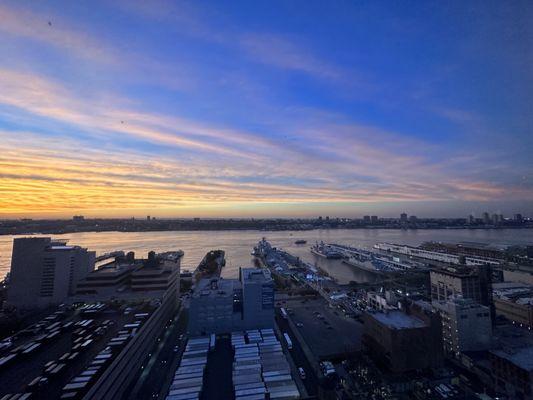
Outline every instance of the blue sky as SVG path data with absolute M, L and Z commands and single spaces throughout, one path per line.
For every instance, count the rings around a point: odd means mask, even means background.
M 533 62 L 533 7 L 529 2 L 350 2 L 278 1 L 260 2 L 134 2 L 4 1 L 0 5 L 0 216 L 67 216 L 77 213 L 98 216 L 156 215 L 161 216 L 360 216 L 366 214 L 395 215 L 403 211 L 420 215 L 457 216 L 488 211 L 533 213 L 532 110 Z

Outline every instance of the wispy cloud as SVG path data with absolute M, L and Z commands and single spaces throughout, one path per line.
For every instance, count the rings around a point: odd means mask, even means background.
M 240 44 L 254 61 L 279 68 L 301 72 L 303 72 L 312 76 L 334 80 L 340 80 L 347 73 L 337 67 L 330 64 L 324 59 L 319 58 L 287 38 L 279 35 L 267 34 L 249 34 L 243 36 L 240 40 Z

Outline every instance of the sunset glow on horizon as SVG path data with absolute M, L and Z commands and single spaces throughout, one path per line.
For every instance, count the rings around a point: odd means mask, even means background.
M 8 1 L 0 3 L 0 218 L 68 217 L 78 214 L 95 217 L 124 217 L 150 215 L 163 217 L 360 216 L 364 214 L 396 215 L 403 210 L 421 215 L 462 216 L 484 210 L 533 214 L 533 115 L 531 111 L 533 10 L 526 2 L 490 3 L 475 9 L 458 2 L 453 5 L 438 2 L 402 4 L 331 2 L 128 2 L 46 2 Z

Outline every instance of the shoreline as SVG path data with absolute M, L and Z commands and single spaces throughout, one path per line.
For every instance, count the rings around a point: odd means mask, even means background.
M 405 228 L 390 226 L 374 227 L 320 227 L 309 229 L 262 229 L 240 228 L 204 229 L 185 228 L 183 229 L 144 229 L 118 230 L 114 229 L 88 230 L 62 230 L 14 232 L 0 232 L 0 236 L 45 235 L 56 235 L 76 233 L 139 233 L 162 232 L 225 232 L 223 231 L 232 232 L 248 231 L 267 232 L 304 232 L 324 230 L 329 230 L 333 231 L 340 230 L 367 230 L 371 231 L 376 230 L 412 231 L 441 230 L 470 230 L 474 231 L 479 230 L 493 231 L 512 230 L 526 230 L 533 229 L 533 226 L 529 226 L 485 227 L 475 227 L 463 226 L 457 227 L 453 226 L 443 227 L 431 227 Z

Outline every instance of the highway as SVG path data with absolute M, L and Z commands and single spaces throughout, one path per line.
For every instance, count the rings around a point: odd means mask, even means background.
M 282 333 L 288 333 L 292 341 L 293 345 L 293 349 L 288 351 L 297 367 L 303 367 L 306 374 L 306 379 L 302 380 L 309 396 L 317 396 L 319 382 L 314 370 L 308 361 L 299 343 L 296 338 L 291 332 L 287 321 L 279 315 L 278 309 L 276 312 L 276 319 L 278 326 Z M 286 344 L 284 338 L 280 338 L 281 341 L 286 348 Z
M 179 312 L 173 320 L 169 323 L 152 351 L 147 363 L 143 363 L 144 367 L 137 380 L 135 385 L 130 392 L 125 394 L 124 398 L 128 399 L 132 398 L 147 399 L 165 398 L 167 387 L 171 381 L 179 360 L 179 352 L 174 352 L 174 347 L 180 343 L 179 336 L 185 333 L 186 329 L 186 320 L 185 313 Z

